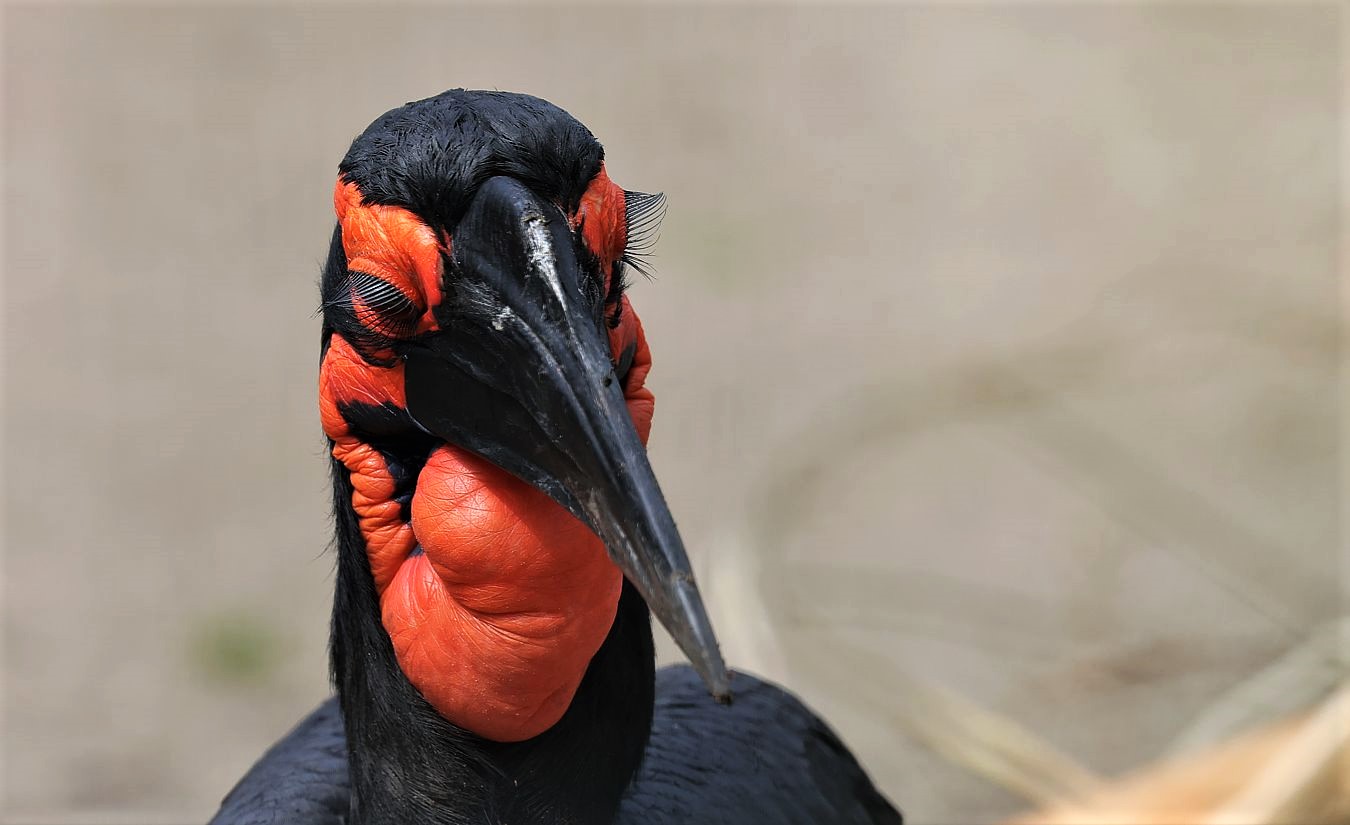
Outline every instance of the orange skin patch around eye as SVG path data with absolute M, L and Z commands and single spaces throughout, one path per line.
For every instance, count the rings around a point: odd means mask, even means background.
M 611 181 L 603 164 L 583 194 L 577 211 L 572 221 L 574 227 L 580 222 L 582 229 L 582 235 L 587 247 L 600 261 L 607 280 L 614 264 L 622 255 L 626 242 L 625 191 Z
M 441 253 L 449 249 L 437 241 L 436 235 L 427 225 L 408 210 L 392 206 L 363 203 L 360 191 L 354 183 L 339 179 L 334 192 L 335 210 L 342 228 L 342 241 L 349 269 L 377 276 L 397 287 L 424 311 L 417 332 L 433 329 L 435 324 L 430 309 L 441 302 Z
M 623 575 L 609 559 L 599 538 L 547 495 L 474 454 L 449 444 L 435 449 L 420 473 L 413 497 L 411 523 L 403 521 L 394 496 L 395 483 L 382 454 L 351 434 L 337 407 L 339 401 L 405 406 L 402 366 L 380 367 L 366 363 L 346 341 L 334 334 L 322 366 L 320 385 L 321 416 L 335 456 L 350 470 L 353 498 L 381 605 L 382 618 L 405 676 L 443 717 L 472 733 L 497 741 L 519 741 L 536 736 L 555 724 L 569 706 L 589 663 L 613 626 Z M 347 255 L 359 254 L 363 270 L 405 289 L 415 277 L 417 289 L 426 290 L 424 268 L 439 264 L 439 250 L 429 229 L 403 210 L 361 205 L 354 185 L 339 183 L 337 201 Z M 624 296 L 620 324 L 608 332 L 615 360 L 631 345 L 636 349 L 625 382 L 625 396 L 634 425 L 645 445 L 650 430 L 655 399 L 644 384 L 652 362 L 640 322 Z M 601 171 L 590 190 L 583 236 L 608 273 L 622 251 L 623 194 Z M 406 242 L 415 243 L 413 252 L 379 248 Z

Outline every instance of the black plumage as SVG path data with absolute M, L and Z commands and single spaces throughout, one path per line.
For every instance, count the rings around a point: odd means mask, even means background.
M 536 97 L 515 93 L 456 89 L 391 110 L 372 123 L 354 142 L 338 169 L 345 178 L 357 184 L 369 202 L 404 207 L 438 227 L 452 227 L 458 222 L 476 189 L 487 179 L 500 175 L 515 178 L 545 199 L 555 202 L 567 212 L 575 209 L 587 185 L 603 162 L 604 150 L 589 130 L 561 109 Z
M 760 822 L 781 825 L 900 825 L 901 817 L 879 793 L 834 732 L 795 697 L 773 684 L 739 673 L 732 682 L 737 698 L 728 709 L 710 703 L 705 686 L 688 666 L 663 667 L 656 675 L 656 696 L 650 743 L 636 778 L 621 799 L 617 825 L 749 825 Z M 335 698 L 321 705 L 267 753 L 227 796 L 213 825 L 342 825 L 349 822 L 346 804 L 350 792 L 341 720 Z
M 561 718 L 542 733 L 520 742 L 490 741 L 454 724 L 433 708 L 403 672 L 386 628 L 353 495 L 352 470 L 335 457 L 332 463 L 338 561 L 330 647 L 336 693 L 265 754 L 226 797 L 211 825 L 605 825 L 609 823 L 747 823 L 879 825 L 902 821 L 832 730 L 790 693 L 746 674 L 734 675 L 731 704 L 719 704 L 689 666 L 656 670 L 649 603 L 627 569 L 614 620 Z M 549 225 L 556 306 L 536 323 L 556 323 L 560 307 L 576 314 L 564 336 L 536 326 L 520 341 L 571 341 L 542 353 L 546 359 L 572 357 L 555 348 L 604 339 L 619 287 L 606 288 L 599 262 L 575 233 L 548 218 L 571 213 L 601 168 L 604 150 L 585 127 L 551 104 L 525 95 L 455 90 L 390 111 L 358 137 L 340 168 L 343 180 L 358 186 L 365 201 L 406 209 L 436 233 L 483 238 L 488 256 L 504 248 L 521 257 L 520 226 Z M 580 432 L 555 412 L 546 431 L 560 451 L 546 463 L 532 437 L 519 441 L 538 405 L 554 397 L 532 383 L 561 380 L 492 348 L 503 330 L 501 319 L 531 316 L 517 302 L 514 315 L 489 281 L 455 283 L 474 271 L 445 256 L 444 304 L 430 307 L 444 330 L 411 337 L 411 303 L 392 287 L 348 268 L 341 227 L 334 233 L 323 277 L 324 353 L 339 335 L 354 345 L 373 370 L 406 363 L 440 364 L 435 346 L 476 341 L 495 365 L 540 394 L 527 406 L 511 396 L 520 383 L 481 384 L 501 377 L 473 364 L 441 373 L 460 383 L 437 387 L 450 396 L 435 422 L 451 430 L 472 421 L 488 429 L 515 413 L 506 436 L 465 433 L 463 444 L 542 489 L 596 529 L 597 512 L 577 505 L 612 480 L 579 471 L 559 482 L 548 466 L 565 476 L 579 454 L 562 441 Z M 407 403 L 384 398 L 334 399 L 346 433 L 378 452 L 403 520 L 428 453 L 448 440 L 413 404 L 411 368 Z M 632 430 L 621 394 L 633 356 L 632 344 L 621 353 L 567 367 L 598 397 Z M 632 435 L 637 452 L 617 453 L 627 488 L 642 486 L 632 467 L 647 468 L 645 453 Z M 484 226 L 484 196 L 502 214 L 523 210 L 525 225 Z M 408 325 L 376 326 L 357 312 L 357 300 L 382 313 L 392 309 Z M 504 463 L 523 442 L 543 483 Z M 506 279 L 523 277 L 502 258 L 483 266 Z M 659 490 L 651 478 L 644 501 L 664 512 Z M 670 579 L 685 587 L 678 565 Z M 713 642 L 710 662 L 722 666 Z M 488 406 L 468 411 L 478 397 Z

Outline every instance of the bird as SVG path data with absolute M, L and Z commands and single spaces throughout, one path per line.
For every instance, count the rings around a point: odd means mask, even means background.
M 653 357 L 627 291 L 631 272 L 644 272 L 664 197 L 621 189 L 607 174 L 602 146 L 587 128 L 551 102 L 519 93 L 453 89 L 384 113 L 356 138 L 339 166 L 333 198 L 337 217 L 320 283 L 322 326 L 318 397 L 332 473 L 336 567 L 330 645 L 331 696 L 265 753 L 224 798 L 210 825 L 577 825 L 686 823 L 892 825 L 903 820 L 829 725 L 783 687 L 726 668 L 683 544 L 645 452 L 656 400 L 645 383 Z M 666 627 L 690 663 L 656 670 L 651 617 Z

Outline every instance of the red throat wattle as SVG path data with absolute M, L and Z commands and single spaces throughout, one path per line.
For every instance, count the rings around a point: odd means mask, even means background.
M 349 341 L 334 333 L 321 365 L 319 396 L 322 422 L 335 456 L 349 471 L 353 490 L 352 504 L 360 525 L 386 629 L 404 674 L 439 714 L 466 730 L 495 741 L 520 741 L 537 735 L 555 724 L 569 706 L 590 661 L 610 631 L 622 586 L 622 575 L 594 533 L 544 493 L 476 455 L 447 443 L 434 448 L 417 478 L 410 517 L 395 497 L 397 483 L 384 455 L 355 434 L 340 410 L 344 403 L 405 406 L 402 363 L 380 366 L 365 361 Z M 417 332 L 436 328 L 431 309 L 440 299 L 441 257 L 451 239 L 438 237 L 415 215 L 398 207 L 364 204 L 355 186 L 339 180 L 335 200 L 349 267 L 391 282 L 423 312 Z M 572 219 L 606 274 L 623 250 L 624 193 L 600 169 Z M 647 442 L 655 401 L 643 384 L 652 363 L 640 322 L 624 296 L 617 326 L 609 331 L 612 356 L 636 348 L 624 385 L 626 403 L 640 438 Z

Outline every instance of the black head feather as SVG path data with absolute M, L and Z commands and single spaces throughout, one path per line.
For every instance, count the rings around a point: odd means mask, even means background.
M 359 187 L 367 202 L 404 207 L 438 229 L 453 229 L 482 182 L 498 174 L 513 177 L 569 214 L 576 210 L 585 189 L 604 161 L 603 148 L 588 129 L 563 110 L 539 98 L 515 93 L 456 89 L 394 109 L 378 118 L 355 140 L 340 166 L 341 175 Z

